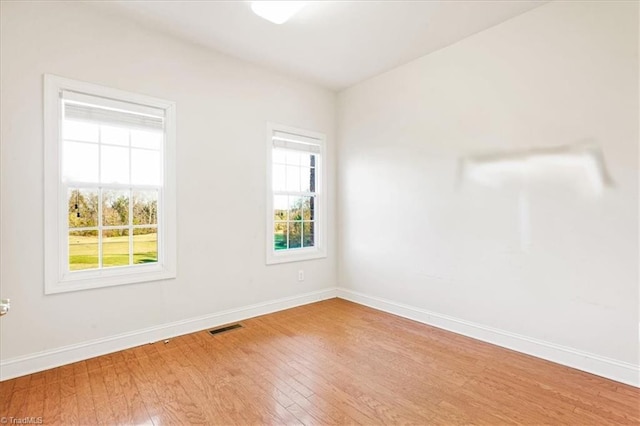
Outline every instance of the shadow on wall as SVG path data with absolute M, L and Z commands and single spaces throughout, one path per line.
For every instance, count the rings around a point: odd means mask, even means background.
M 531 245 L 531 216 L 530 195 L 534 190 L 545 192 L 561 189 L 565 194 L 572 193 L 592 198 L 600 196 L 605 188 L 613 187 L 614 183 L 608 170 L 602 150 L 595 142 L 585 141 L 570 145 L 555 146 L 508 152 L 488 152 L 460 157 L 456 185 L 459 189 L 474 185 L 516 192 L 518 199 L 517 203 L 520 249 L 524 253 L 528 252 Z
M 466 185 L 473 183 L 496 188 L 511 188 L 526 192 L 527 188 L 531 187 L 558 186 L 571 187 L 580 192 L 586 194 L 599 195 L 605 188 L 613 186 L 613 181 L 608 171 L 603 153 L 600 146 L 593 142 L 587 141 L 569 145 L 535 148 L 509 152 L 487 152 L 461 157 L 459 161 L 457 186 Z

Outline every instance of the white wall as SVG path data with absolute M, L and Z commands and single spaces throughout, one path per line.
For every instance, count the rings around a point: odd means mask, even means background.
M 638 76 L 638 5 L 634 2 L 553 2 L 342 92 L 339 97 L 338 151 L 339 167 L 339 285 L 353 291 L 617 361 L 638 366 Z M 457 161 L 462 155 L 570 144 L 589 139 L 602 147 L 616 186 L 598 194 L 567 182 L 536 183 L 524 190 L 530 208 L 519 210 L 519 186 L 496 189 L 469 183 L 456 187 Z
M 135 23 L 74 2 L 2 2 L 1 17 L 1 203 L 1 295 L 12 298 L 12 311 L 0 321 L 2 345 L 0 355 L 3 362 L 28 355 L 253 304 L 302 294 L 336 286 L 335 232 L 329 231 L 329 257 L 321 260 L 266 266 L 264 248 L 266 124 L 270 121 L 326 133 L 328 146 L 330 203 L 333 207 L 335 93 L 270 72 L 139 27 Z M 48 296 L 43 294 L 43 144 L 42 93 L 44 72 L 177 101 L 178 252 L 178 279 Z M 305 282 L 297 282 L 297 269 L 305 269 Z M 329 227 L 334 228 L 335 209 L 329 210 Z

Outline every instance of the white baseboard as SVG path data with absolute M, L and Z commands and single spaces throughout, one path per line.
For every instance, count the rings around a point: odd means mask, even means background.
M 0 381 L 9 379 L 114 352 L 218 326 L 331 298 L 337 297 L 473 338 L 551 361 L 640 388 L 640 366 L 611 359 L 559 345 L 485 326 L 468 321 L 432 312 L 415 307 L 341 288 L 331 288 L 323 290 L 242 307 L 113 336 L 58 348 L 24 356 L 0 361 Z
M 636 387 L 640 387 L 640 366 L 608 358 L 525 336 L 501 330 L 464 320 L 432 312 L 426 310 L 342 288 L 337 288 L 337 297 L 393 314 L 493 344 L 554 362 Z
M 322 290 L 261 303 L 170 323 L 131 332 L 58 348 L 24 356 L 4 360 L 0 361 L 0 381 L 17 377 L 126 349 L 230 323 L 327 299 L 336 297 L 336 288 L 330 288 Z

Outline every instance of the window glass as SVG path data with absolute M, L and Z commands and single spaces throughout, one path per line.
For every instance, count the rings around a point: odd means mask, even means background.
M 96 123 L 89 123 L 89 122 L 70 120 L 68 119 L 64 121 L 63 128 L 63 139 L 68 140 L 90 142 L 98 142 L 99 134 L 99 125 Z
M 158 261 L 158 238 L 157 229 L 153 228 L 134 228 L 133 245 L 133 264 L 141 264 L 154 263 Z
M 65 141 L 63 147 L 62 180 L 68 182 L 72 181 L 94 183 L 99 182 L 99 147 L 97 144 Z
M 101 143 L 106 144 L 125 146 L 129 146 L 129 138 L 130 132 L 127 128 L 121 127 L 115 127 L 106 125 L 102 125 L 100 128 L 100 133 Z
M 103 231 L 102 240 L 102 267 L 127 266 L 130 264 L 129 253 L 129 230 L 120 228 L 121 229 L 111 229 Z
M 131 174 L 131 180 L 134 185 L 156 185 L 160 184 L 161 178 L 161 171 L 160 152 L 151 150 L 137 149 L 132 149 L 131 152 L 132 157 Z
M 130 173 L 129 166 L 129 148 L 111 146 L 107 145 L 101 145 L 101 159 L 100 163 L 101 167 L 101 182 L 108 184 L 118 183 L 119 184 L 125 184 L 129 183 L 129 177 Z
M 95 269 L 99 267 L 98 231 L 94 230 L 87 230 L 85 231 L 75 231 L 69 232 L 68 245 L 69 269 L 73 271 L 91 269 Z

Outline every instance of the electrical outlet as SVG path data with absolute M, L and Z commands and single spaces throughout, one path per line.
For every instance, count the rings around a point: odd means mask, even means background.
M 304 281 L 304 272 L 303 270 L 299 270 L 298 273 L 298 281 Z

